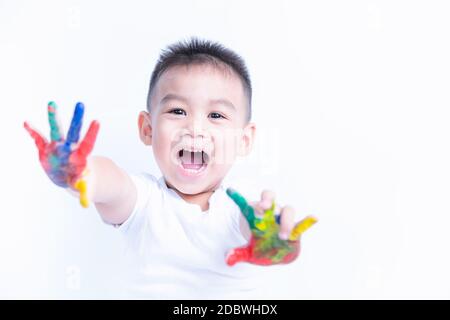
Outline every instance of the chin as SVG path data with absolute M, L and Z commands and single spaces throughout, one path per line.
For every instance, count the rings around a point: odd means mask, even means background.
M 213 190 L 215 190 L 220 184 L 221 179 L 219 179 L 215 182 L 208 182 L 204 179 L 195 181 L 180 181 L 180 179 L 173 179 L 167 180 L 169 187 L 175 189 L 179 192 L 188 195 L 194 195 Z
M 175 189 L 179 192 L 183 193 L 184 194 L 192 195 L 197 194 L 203 192 L 206 186 L 202 183 L 196 182 L 198 183 L 189 183 L 189 181 L 180 181 L 180 179 L 176 178 L 170 178 L 169 179 L 167 175 L 164 175 L 167 184 L 169 188 Z

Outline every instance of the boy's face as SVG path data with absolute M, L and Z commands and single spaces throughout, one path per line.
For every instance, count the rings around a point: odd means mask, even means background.
M 247 112 L 247 99 L 240 79 L 235 73 L 226 72 L 208 65 L 173 66 L 162 74 L 155 87 L 151 100 L 151 113 L 141 112 L 139 119 L 140 134 L 143 142 L 148 145 L 152 145 L 155 158 L 168 184 L 183 194 L 197 194 L 215 189 L 220 183 L 233 164 L 237 156 L 243 156 L 250 152 L 254 140 L 255 124 L 246 122 Z

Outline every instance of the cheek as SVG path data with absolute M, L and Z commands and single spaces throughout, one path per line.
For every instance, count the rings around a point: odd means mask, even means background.
M 215 153 L 214 155 L 216 164 L 228 166 L 232 165 L 235 161 L 237 153 L 238 141 L 235 136 L 227 135 L 218 135 L 215 140 Z
M 170 152 L 171 144 L 173 140 L 173 134 L 175 130 L 169 126 L 163 123 L 159 123 L 155 128 L 153 134 L 153 146 L 154 152 L 159 156 L 167 156 Z

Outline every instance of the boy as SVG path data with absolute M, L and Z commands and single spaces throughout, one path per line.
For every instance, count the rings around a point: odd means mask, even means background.
M 193 38 L 188 41 L 174 44 L 162 53 L 152 74 L 147 102 L 147 110 L 139 113 L 138 124 L 140 139 L 146 145 L 152 146 L 154 156 L 163 176 L 158 179 L 151 174 L 129 175 L 106 157 L 87 157 L 92 149 L 100 125 L 93 121 L 84 139 L 78 143 L 84 108 L 81 103 L 77 104 L 73 120 L 66 139 L 62 137 L 57 124 L 55 103 L 49 103 L 49 117 L 52 141 L 48 143 L 25 122 L 25 127 L 35 140 L 43 167 L 54 183 L 75 192 L 84 207 L 91 200 L 105 223 L 114 225 L 125 235 L 134 268 L 132 288 L 146 298 L 237 298 L 254 287 L 248 263 L 241 263 L 229 267 L 239 261 L 261 264 L 273 264 L 270 257 L 255 257 L 252 247 L 232 249 L 263 238 L 274 219 L 274 193 L 263 190 L 260 201 L 248 205 L 235 191 L 225 189 L 222 182 L 237 156 L 245 156 L 251 151 L 255 134 L 255 124 L 251 122 L 251 81 L 245 64 L 240 56 L 219 44 Z M 299 250 L 299 232 L 294 238 L 294 209 L 284 206 L 279 217 L 279 228 L 271 228 L 278 233 L 264 240 L 277 242 L 291 253 L 282 253 L 278 262 L 289 262 L 297 257 Z M 257 231 L 260 236 L 251 237 Z

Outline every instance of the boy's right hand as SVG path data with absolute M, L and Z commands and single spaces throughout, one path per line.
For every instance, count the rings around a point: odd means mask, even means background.
M 99 128 L 99 123 L 95 120 L 91 122 L 90 126 L 83 140 L 78 144 L 84 112 L 84 106 L 82 102 L 77 103 L 69 130 L 65 140 L 58 124 L 56 112 L 58 108 L 54 102 L 49 102 L 48 107 L 48 114 L 51 139 L 50 143 L 39 133 L 24 122 L 24 126 L 34 140 L 39 152 L 39 159 L 42 166 L 49 177 L 56 185 L 66 188 L 70 188 L 79 192 L 80 196 L 80 202 L 83 207 L 88 207 L 88 202 L 86 182 L 85 178 L 86 172 L 87 157 L 93 149 Z

